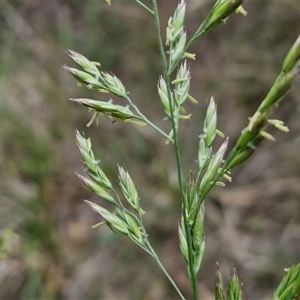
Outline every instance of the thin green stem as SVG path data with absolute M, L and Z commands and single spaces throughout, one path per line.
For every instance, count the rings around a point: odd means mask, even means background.
M 120 207 L 124 208 L 120 198 L 116 191 L 112 188 L 111 189 L 112 193 L 115 195 L 118 201 L 118 203 Z
M 195 41 L 196 40 L 202 36 L 202 35 L 206 33 L 204 30 L 205 26 L 205 23 L 202 23 L 197 30 L 190 40 L 187 44 L 184 51 L 188 51 L 187 50 Z
M 182 294 L 181 292 L 172 278 L 164 267 L 155 251 L 152 247 L 148 240 L 147 241 L 147 245 L 150 250 L 153 257 L 156 261 L 159 266 L 166 276 L 175 289 L 182 300 L 185 300 L 185 298 Z
M 154 15 L 154 12 L 150 9 L 144 4 L 140 1 L 138 0 L 135 1 L 139 4 L 149 12 L 153 15 Z
M 181 292 L 172 278 L 169 274 L 164 267 L 155 251 L 148 240 L 147 233 L 143 224 L 142 220 L 142 216 L 140 212 L 136 213 L 138 214 L 136 215 L 124 207 L 119 196 L 115 190 L 111 189 L 112 193 L 115 195 L 118 200 L 119 203 L 119 207 L 124 211 L 122 212 L 129 214 L 135 219 L 136 219 L 142 231 L 145 238 L 146 243 L 145 247 L 140 244 L 138 245 L 141 247 L 150 255 L 155 259 L 159 266 L 162 270 L 179 295 L 181 299 L 185 300 L 185 299 Z
M 126 99 L 130 105 L 137 113 L 141 118 L 141 120 L 142 120 L 148 124 L 150 126 L 156 130 L 160 133 L 170 141 L 173 143 L 174 143 L 173 139 L 166 133 L 163 131 L 148 119 L 138 108 L 133 102 L 130 98 L 131 97 L 126 96 Z
M 188 248 L 188 255 L 189 259 L 188 266 L 191 284 L 193 292 L 193 296 L 195 300 L 199 299 L 198 298 L 198 293 L 196 275 L 194 269 L 194 260 L 192 250 L 192 239 L 190 233 L 190 229 L 187 220 L 186 210 L 187 204 L 187 200 L 185 196 L 184 191 L 182 176 L 182 170 L 180 153 L 178 135 L 177 125 L 175 118 L 170 85 L 170 75 L 172 75 L 168 73 L 167 61 L 162 40 L 160 29 L 160 22 L 157 4 L 156 0 L 152 0 L 156 28 L 158 40 L 158 44 L 160 53 L 162 59 L 163 71 L 163 76 L 167 86 L 168 97 L 170 109 L 170 117 L 172 125 L 174 136 L 174 144 L 173 144 L 175 152 L 177 165 L 178 182 L 181 195 L 182 203 L 182 212 L 183 216 L 187 242 Z
M 159 266 L 166 276 L 175 289 L 182 300 L 186 300 L 185 299 L 178 287 L 163 265 L 159 259 L 159 258 L 155 251 L 151 245 L 148 239 L 148 236 L 143 224 L 142 220 L 142 216 L 140 212 L 138 212 L 138 214 L 139 224 L 145 238 L 147 248 L 146 252 L 150 254 L 156 261 Z

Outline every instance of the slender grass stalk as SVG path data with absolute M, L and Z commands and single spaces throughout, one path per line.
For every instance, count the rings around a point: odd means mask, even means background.
M 192 288 L 193 294 L 193 298 L 196 300 L 198 299 L 198 292 L 196 275 L 194 271 L 194 259 L 191 251 L 192 247 L 192 240 L 190 234 L 190 229 L 187 221 L 186 210 L 187 203 L 186 202 L 186 198 L 184 192 L 183 182 L 182 175 L 182 168 L 178 136 L 178 130 L 175 121 L 172 99 L 171 100 L 170 75 L 168 72 L 167 61 L 162 40 L 160 29 L 160 21 L 158 9 L 156 0 L 152 0 L 157 36 L 159 49 L 162 61 L 163 69 L 163 76 L 167 86 L 168 97 L 170 109 L 170 117 L 173 131 L 174 135 L 174 144 L 173 144 L 176 157 L 178 183 L 182 201 L 182 208 L 184 221 L 184 225 L 186 236 L 188 251 L 189 263 L 189 267 L 190 280 Z
M 160 260 L 158 256 L 154 250 L 149 242 L 148 241 L 148 246 L 154 259 L 155 259 L 157 263 L 166 276 L 173 286 L 182 300 L 185 300 L 185 298 L 182 294 L 181 292 L 172 278 L 166 270 Z
M 174 140 L 162 130 L 149 120 L 139 109 L 133 102 L 130 98 L 129 96 L 125 96 L 126 99 L 130 105 L 134 109 L 144 122 L 145 122 L 150 126 L 156 130 L 163 135 L 166 139 L 172 143 L 174 143 Z
M 153 15 L 154 15 L 154 12 L 152 10 L 139 0 L 134 0 L 149 12 Z

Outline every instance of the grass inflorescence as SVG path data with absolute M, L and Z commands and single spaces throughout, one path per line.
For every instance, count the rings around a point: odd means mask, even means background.
M 170 126 L 170 133 L 165 132 L 145 116 L 130 97 L 122 81 L 113 74 L 99 70 L 100 63 L 92 62 L 77 52 L 69 50 L 68 54 L 81 70 L 64 66 L 65 70 L 75 77 L 79 85 L 98 91 L 104 96 L 113 96 L 121 98 L 122 104 L 114 104 L 110 98 L 106 101 L 80 98 L 70 99 L 87 107 L 95 113 L 89 125 L 104 114 L 115 122 L 129 122 L 139 125 L 149 125 L 163 136 L 167 143 L 173 146 L 176 158 L 178 183 L 182 206 L 181 217 L 178 225 L 179 245 L 187 267 L 187 271 L 194 300 L 199 298 L 197 278 L 205 250 L 205 236 L 204 232 L 205 200 L 214 186 L 224 186 L 232 180 L 231 170 L 249 159 L 263 140 L 275 141 L 268 129 L 272 126 L 287 133 L 288 129 L 282 121 L 270 118 L 293 83 L 300 70 L 300 37 L 298 37 L 285 58 L 280 74 L 250 120 L 248 126 L 242 131 L 233 148 L 229 150 L 229 139 L 218 129 L 217 116 L 217 105 L 215 99 L 211 97 L 203 124 L 203 131 L 199 136 L 197 170 L 188 176 L 186 181 L 182 170 L 181 147 L 179 136 L 180 123 L 191 118 L 191 114 L 187 114 L 184 107 L 187 99 L 196 105 L 198 101 L 190 95 L 191 75 L 189 64 L 197 57 L 192 53 L 188 52 L 191 45 L 204 35 L 224 23 L 235 11 L 246 17 L 246 12 L 242 6 L 243 1 L 228 1 L 218 0 L 189 40 L 185 24 L 186 2 L 182 0 L 177 6 L 173 15 L 169 18 L 166 30 L 166 41 L 162 40 L 159 11 L 156 0 L 152 0 L 152 8 L 140 1 L 135 2 L 153 16 L 162 64 L 162 71 L 158 79 L 157 95 Z M 134 182 L 129 173 L 123 166 L 118 165 L 118 182 L 122 195 L 118 194 L 112 183 L 106 176 L 92 150 L 91 141 L 76 131 L 77 143 L 83 159 L 88 177 L 78 175 L 81 180 L 97 195 L 110 205 L 111 209 L 105 208 L 98 204 L 86 201 L 104 220 L 95 226 L 106 225 L 112 230 L 127 236 L 156 260 L 182 299 L 185 299 L 179 288 L 162 264 L 152 246 L 143 222 L 144 211 L 140 205 L 141 200 Z M 242 281 L 234 268 L 227 288 L 223 287 L 220 269 L 218 264 L 216 275 L 215 287 L 216 299 L 242 300 Z M 274 295 L 273 299 L 296 299 L 299 295 L 299 270 L 298 265 L 289 269 Z M 216 151 L 213 146 L 218 135 L 224 140 Z

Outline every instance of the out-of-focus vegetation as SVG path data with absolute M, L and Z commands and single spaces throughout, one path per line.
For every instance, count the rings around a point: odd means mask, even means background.
M 113 71 L 131 92 L 131 96 L 148 117 L 164 127 L 163 112 L 157 99 L 156 86 L 161 66 L 152 19 L 133 1 L 117 1 L 110 7 L 103 1 L 0 1 L 0 161 L 1 165 L 0 198 L 0 224 L 1 228 L 0 249 L 0 299 L 7 299 L 163 299 L 177 296 L 153 261 L 137 247 L 127 246 L 131 242 L 103 228 L 91 230 L 90 226 L 99 221 L 98 216 L 83 203 L 83 199 L 97 201 L 73 173 L 82 169 L 73 130 L 77 128 L 93 138 L 93 144 L 107 174 L 116 179 L 116 163 L 125 164 L 138 187 L 146 214 L 145 219 L 153 242 L 170 272 L 184 292 L 188 292 L 188 283 L 177 240 L 177 224 L 180 213 L 180 202 L 176 184 L 176 175 L 171 148 L 164 144 L 164 140 L 149 128 L 130 128 L 134 125 L 112 123 L 107 119 L 101 119 L 100 128 L 85 129 L 90 117 L 83 108 L 68 101 L 68 97 L 81 96 L 100 99 L 100 94 L 76 87 L 72 78 L 60 66 L 70 60 L 64 50 L 73 49 L 95 61 L 100 61 L 104 70 Z M 299 99 L 300 89 L 299 80 L 282 103 L 277 115 L 291 128 L 289 135 L 274 131 L 277 143 L 264 143 L 248 164 L 233 174 L 234 182 L 225 188 L 215 190 L 207 203 L 206 238 L 207 247 L 199 280 L 202 299 L 212 298 L 215 261 L 220 262 L 224 276 L 234 265 L 243 276 L 245 298 L 268 299 L 283 276 L 283 269 L 298 261 L 300 248 L 300 189 L 299 185 L 300 169 L 300 118 Z M 193 168 L 197 150 L 197 140 L 208 99 L 214 94 L 218 106 L 219 128 L 234 141 L 272 84 L 280 70 L 283 58 L 300 32 L 300 4 L 296 2 L 246 2 L 244 6 L 248 13 L 248 17 L 232 16 L 228 22 L 206 36 L 191 49 L 197 56 L 197 62 L 192 67 L 192 94 L 199 102 L 191 121 L 183 123 L 181 134 L 186 172 Z M 211 6 L 210 2 L 187 1 L 189 22 L 187 30 L 192 33 Z M 177 2 L 161 1 L 160 6 L 164 28 Z

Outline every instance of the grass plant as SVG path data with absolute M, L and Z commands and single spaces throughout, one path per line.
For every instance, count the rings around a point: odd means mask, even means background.
M 178 225 L 179 246 L 186 263 L 193 299 L 199 299 L 197 277 L 205 249 L 204 221 L 205 215 L 205 201 L 214 186 L 224 186 L 232 180 L 231 171 L 249 159 L 263 140 L 275 141 L 269 131 L 269 127 L 273 126 L 283 132 L 289 131 L 282 120 L 272 119 L 272 115 L 291 86 L 300 70 L 300 35 L 296 40 L 285 57 L 281 70 L 276 80 L 240 135 L 232 149 L 228 149 L 229 139 L 217 128 L 217 106 L 214 96 L 210 99 L 203 124 L 203 129 L 199 137 L 197 169 L 187 174 L 183 174 L 181 157 L 183 153 L 179 137 L 180 123 L 191 118 L 184 108 L 185 101 L 189 100 L 196 105 L 198 101 L 190 93 L 191 74 L 189 66 L 196 58 L 193 53 L 188 52 L 192 44 L 218 26 L 222 25 L 235 11 L 246 17 L 246 12 L 242 6 L 242 0 L 231 1 L 217 0 L 204 20 L 192 36 L 188 38 L 185 23 L 186 2 L 182 0 L 177 6 L 174 13 L 169 19 L 166 31 L 166 42 L 162 38 L 159 13 L 157 1 L 152 0 L 152 5 L 139 1 L 135 2 L 153 16 L 159 50 L 162 63 L 162 72 L 158 79 L 157 94 L 170 126 L 170 131 L 166 132 L 150 120 L 146 116 L 137 106 L 120 79 L 113 74 L 100 69 L 100 63 L 93 62 L 77 52 L 69 50 L 68 54 L 78 66 L 78 69 L 64 66 L 65 70 L 75 77 L 79 85 L 98 91 L 106 101 L 82 98 L 71 98 L 70 100 L 83 105 L 93 112 L 93 116 L 88 126 L 98 122 L 103 115 L 115 122 L 132 123 L 137 126 L 150 126 L 159 133 L 169 146 L 173 147 L 176 159 L 178 184 L 182 206 L 181 219 Z M 120 233 L 128 237 L 154 259 L 172 284 L 181 299 L 187 299 L 165 268 L 151 244 L 150 238 L 143 221 L 145 212 L 142 207 L 137 187 L 126 168 L 118 164 L 118 183 L 121 195 L 102 169 L 99 160 L 95 157 L 90 139 L 76 130 L 76 139 L 86 170 L 87 176 L 78 175 L 85 185 L 110 205 L 111 210 L 86 200 L 87 204 L 102 217 L 102 221 L 94 226 L 107 225 L 112 231 Z M 273 295 L 273 299 L 300 299 L 300 265 L 299 263 L 286 270 L 284 278 Z M 242 284 L 237 272 L 234 268 L 227 288 L 223 287 L 220 268 L 218 264 L 215 282 L 215 299 L 242 300 Z M 223 139 L 220 147 L 215 149 L 215 141 L 218 136 Z M 110 96 L 119 98 L 121 104 L 115 104 Z

